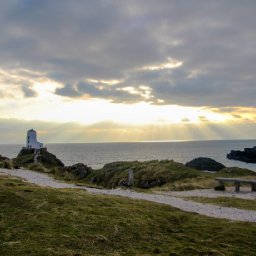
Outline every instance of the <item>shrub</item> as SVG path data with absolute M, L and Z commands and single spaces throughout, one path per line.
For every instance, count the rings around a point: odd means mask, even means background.
M 46 173 L 50 173 L 53 172 L 49 169 L 48 169 L 41 164 L 39 163 L 32 163 L 34 164 L 30 164 L 26 167 L 30 170 Z

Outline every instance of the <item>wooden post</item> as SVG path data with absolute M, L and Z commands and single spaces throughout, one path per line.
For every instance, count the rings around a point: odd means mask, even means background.
M 241 182 L 237 181 L 235 183 L 235 191 L 238 192 L 240 191 L 240 183 Z
M 128 186 L 134 186 L 134 178 L 133 169 L 129 169 L 128 172 Z

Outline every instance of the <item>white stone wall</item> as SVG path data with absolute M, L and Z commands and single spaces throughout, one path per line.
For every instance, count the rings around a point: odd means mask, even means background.
M 27 143 L 26 144 L 27 148 L 29 148 L 38 149 L 43 148 L 43 144 L 37 141 L 37 135 L 36 131 L 32 129 L 33 130 L 29 130 L 27 133 L 27 140 L 26 138 Z

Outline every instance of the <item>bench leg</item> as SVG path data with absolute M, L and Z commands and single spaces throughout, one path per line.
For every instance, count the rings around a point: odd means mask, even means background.
M 240 182 L 235 182 L 235 191 L 238 192 L 240 191 Z
M 221 188 L 222 188 L 223 191 L 225 191 L 225 186 L 224 182 L 219 181 L 221 182 L 219 182 Z
M 225 191 L 225 186 L 223 182 L 222 181 L 218 181 L 218 185 L 214 188 L 214 190 L 221 191 Z
M 252 184 L 251 192 L 252 190 L 252 192 L 256 191 L 256 184 Z

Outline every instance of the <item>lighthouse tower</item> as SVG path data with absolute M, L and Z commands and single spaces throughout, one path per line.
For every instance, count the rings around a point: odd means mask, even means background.
M 26 145 L 26 147 L 30 149 L 30 148 L 33 149 L 39 149 L 43 148 L 43 144 L 37 141 L 37 134 L 35 130 L 32 129 L 27 132 Z

